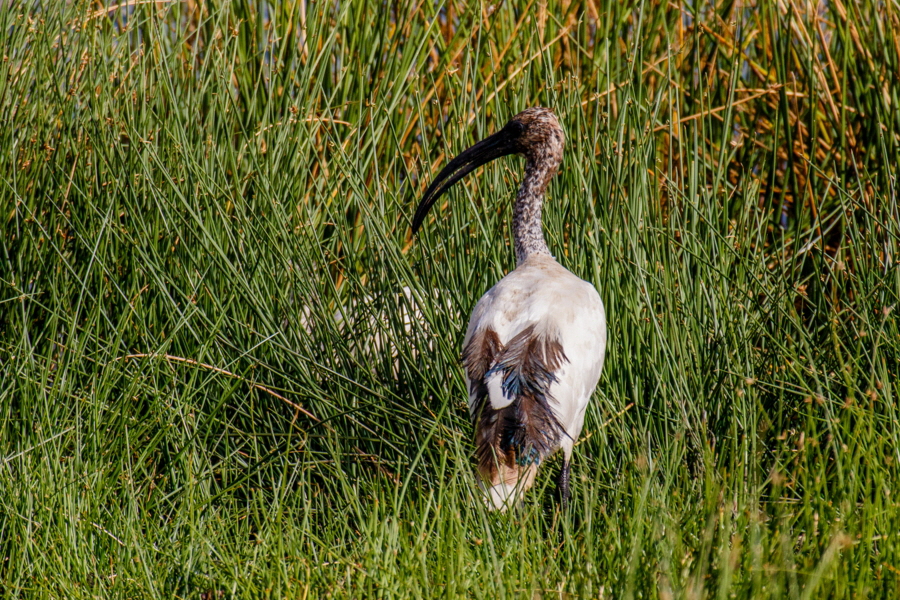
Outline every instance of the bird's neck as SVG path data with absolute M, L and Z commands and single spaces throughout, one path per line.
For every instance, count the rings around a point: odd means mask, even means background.
M 536 255 L 551 255 L 543 235 L 542 226 L 542 206 L 546 187 L 556 169 L 549 169 L 543 161 L 534 161 L 529 158 L 526 164 L 525 175 L 518 192 L 514 209 L 513 231 L 517 264 L 521 264 L 530 257 Z

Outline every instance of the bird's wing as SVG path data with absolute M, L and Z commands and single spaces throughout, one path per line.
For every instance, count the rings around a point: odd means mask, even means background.
M 461 359 L 465 369 L 469 395 L 469 404 L 470 416 L 474 419 L 476 413 L 481 411 L 482 404 L 489 394 L 486 381 L 486 375 L 493 366 L 498 354 L 502 349 L 502 345 L 496 332 L 491 328 L 485 327 L 470 334 L 465 342 Z
M 498 410 L 507 406 L 524 393 L 533 396 L 542 403 L 546 402 L 551 384 L 557 381 L 556 371 L 568 360 L 558 337 L 540 330 L 534 322 L 516 332 L 504 345 L 494 329 L 487 327 L 476 331 L 465 344 L 462 357 L 469 385 L 470 408 L 473 418 L 485 400 L 489 400 L 491 408 Z
M 561 440 L 566 434 L 551 405 L 550 386 L 558 380 L 555 374 L 567 359 L 557 339 L 532 324 L 517 333 L 505 346 L 501 345 L 497 333 L 491 329 L 483 329 L 471 338 L 462 355 L 470 385 L 470 411 L 476 431 L 476 451 L 480 471 L 490 480 L 498 460 L 512 468 L 514 463 L 523 467 L 536 464 L 559 448 Z
M 582 282 L 579 305 L 572 318 L 558 321 L 560 342 L 569 360 L 556 371 L 556 381 L 550 385 L 549 394 L 554 400 L 552 406 L 559 421 L 567 432 L 565 443 L 573 443 L 580 435 L 587 406 L 596 387 L 603 367 L 607 338 L 605 312 L 600 296 L 590 284 Z
M 481 298 L 471 316 L 462 356 L 467 378 L 470 416 L 474 421 L 488 399 L 492 409 L 499 410 L 511 404 L 522 391 L 527 392 L 542 404 L 549 406 L 568 435 L 574 438 L 580 433 L 585 409 L 598 380 L 605 354 L 606 334 L 604 308 L 599 295 L 592 285 L 576 277 L 555 263 L 554 275 L 548 278 L 548 270 L 526 269 L 514 271 Z

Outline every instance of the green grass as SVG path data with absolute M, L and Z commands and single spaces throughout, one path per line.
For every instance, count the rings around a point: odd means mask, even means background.
M 900 6 L 895 1 L 710 3 L 631 2 L 462 4 L 189 0 L 103 11 L 101 1 L 6 3 L 0 13 L 0 593 L 7 597 L 312 598 L 410 597 L 771 598 L 896 598 L 900 593 L 900 425 L 898 421 L 900 180 Z M 544 468 L 522 511 L 487 513 L 476 494 L 459 350 L 468 314 L 481 294 L 514 266 L 508 223 L 522 160 L 510 158 L 482 169 L 443 199 L 415 240 L 408 229 L 418 195 L 447 158 L 535 104 L 554 106 L 568 135 L 563 169 L 550 188 L 545 224 L 549 246 L 563 265 L 596 285 L 607 307 L 610 335 L 605 369 L 576 452 L 573 506 L 561 513 L 551 496 L 558 458 Z

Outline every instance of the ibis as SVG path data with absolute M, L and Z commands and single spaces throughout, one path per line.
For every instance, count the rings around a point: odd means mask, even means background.
M 542 208 L 548 184 L 558 171 L 563 156 L 564 134 L 557 118 L 550 108 L 532 107 L 514 116 L 502 129 L 459 154 L 444 167 L 424 193 L 413 218 L 412 229 L 416 234 L 433 205 L 451 186 L 478 167 L 503 156 L 515 154 L 525 158 L 524 176 L 516 194 L 512 226 L 517 267 L 486 292 L 476 304 L 465 334 L 461 358 L 467 384 L 469 414 L 475 430 L 477 468 L 489 507 L 502 510 L 520 502 L 525 491 L 533 485 L 538 467 L 557 450 L 563 450 L 562 468 L 557 481 L 558 495 L 564 507 L 570 500 L 570 470 L 573 448 L 583 428 L 586 409 L 597 384 L 603 366 L 607 336 L 604 306 L 594 286 L 571 273 L 553 258 L 542 231 Z

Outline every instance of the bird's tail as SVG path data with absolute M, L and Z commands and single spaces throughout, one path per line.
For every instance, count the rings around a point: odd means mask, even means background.
M 491 505 L 502 510 L 532 485 L 536 470 L 541 461 L 555 451 L 565 433 L 551 406 L 550 386 L 557 381 L 557 370 L 568 360 L 556 335 L 549 335 L 532 324 L 518 333 L 503 347 L 494 331 L 487 329 L 479 336 L 473 336 L 463 353 L 462 359 L 470 379 L 470 396 L 474 397 L 472 415 L 476 430 L 478 468 Z
M 519 500 L 524 492 L 532 486 L 537 469 L 542 460 L 552 453 L 558 445 L 561 429 L 549 406 L 528 394 L 522 394 L 510 405 L 498 410 L 486 406 L 476 426 L 478 468 L 484 490 L 492 507 L 503 511 Z

